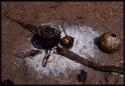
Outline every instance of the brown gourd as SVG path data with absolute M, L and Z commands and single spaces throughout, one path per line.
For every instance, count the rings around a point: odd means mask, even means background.
M 110 54 L 113 53 L 117 52 L 120 48 L 121 46 L 121 42 L 118 36 L 119 35 L 117 35 L 114 33 L 108 32 L 103 33 L 99 38 L 98 41 L 98 45 L 99 49 L 103 51 L 103 52 L 110 53 Z

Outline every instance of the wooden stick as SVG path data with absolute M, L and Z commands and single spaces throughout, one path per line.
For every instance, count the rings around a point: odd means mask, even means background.
M 35 33 L 33 34 L 37 33 L 38 29 L 38 26 L 27 23 L 24 22 L 19 19 L 15 19 L 11 18 L 8 14 L 3 13 L 5 17 L 14 22 L 24 27 L 24 28 L 32 33 Z
M 17 56 L 19 58 L 25 58 L 29 56 L 30 58 L 30 56 L 34 56 L 40 52 L 40 50 L 31 50 L 29 51 L 24 53 L 16 54 L 14 55 Z
M 104 65 L 97 63 L 94 62 L 86 59 L 78 55 L 73 52 L 68 50 L 68 49 L 61 48 L 57 48 L 56 50 L 57 54 L 58 54 L 70 59 L 79 63 L 86 66 L 99 71 L 106 72 L 110 72 L 108 73 L 114 72 L 122 74 L 124 73 L 123 68 L 123 67 L 112 65 Z

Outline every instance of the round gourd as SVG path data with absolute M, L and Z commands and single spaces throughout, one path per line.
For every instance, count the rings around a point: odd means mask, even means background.
M 119 50 L 121 45 L 121 42 L 118 36 L 114 33 L 108 32 L 103 33 L 99 38 L 98 43 L 99 48 L 104 52 L 109 53 L 113 53 Z

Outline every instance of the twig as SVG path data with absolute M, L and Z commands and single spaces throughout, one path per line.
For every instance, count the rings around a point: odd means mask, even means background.
M 24 53 L 16 54 L 14 55 L 17 56 L 19 58 L 25 58 L 29 56 L 34 56 L 40 52 L 39 50 L 32 50 Z
M 62 20 L 61 25 L 61 27 L 66 37 L 67 36 L 68 36 L 66 32 L 66 30 L 64 26 L 64 21 L 65 19 L 62 15 L 61 20 L 62 18 L 61 22 Z

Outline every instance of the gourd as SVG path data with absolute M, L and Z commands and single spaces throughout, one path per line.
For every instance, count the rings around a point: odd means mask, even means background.
M 99 49 L 103 51 L 103 52 L 110 53 L 110 54 L 113 53 L 117 52 L 120 48 L 121 46 L 121 42 L 118 36 L 119 35 L 117 35 L 114 33 L 108 32 L 103 33 L 99 38 L 98 41 L 98 45 Z

